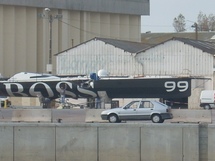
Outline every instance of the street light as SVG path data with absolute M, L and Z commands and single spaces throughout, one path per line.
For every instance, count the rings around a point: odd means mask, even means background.
M 53 16 L 51 12 L 51 9 L 49 8 L 45 8 L 43 13 L 39 14 L 39 15 L 40 18 L 44 18 L 49 20 L 49 56 L 48 63 L 46 67 L 47 73 L 48 71 L 51 75 L 52 71 L 52 23 L 54 19 L 60 19 L 63 17 L 61 16 L 63 15 L 59 14 Z

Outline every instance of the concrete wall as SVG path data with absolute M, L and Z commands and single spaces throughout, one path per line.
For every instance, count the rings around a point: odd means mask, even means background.
M 0 160 L 3 161 L 55 161 L 108 161 L 112 160 L 137 161 L 147 161 L 151 160 L 156 161 L 204 161 L 207 157 L 211 161 L 215 161 L 214 150 L 214 133 L 215 125 L 201 125 L 201 127 L 197 124 L 136 124 L 130 123 L 122 124 L 84 124 L 70 124 L 64 123 L 60 124 L 43 124 L 9 123 L 0 123 Z M 208 132 L 208 142 L 205 144 L 199 144 L 206 141 L 205 137 L 200 137 L 201 132 L 206 131 L 206 135 Z M 208 148 L 201 148 L 206 145 Z
M 208 149 L 204 151 L 208 151 L 208 156 L 207 154 L 208 158 L 207 157 L 208 161 L 215 161 L 215 155 L 214 151 L 215 147 L 215 125 L 209 125 L 208 128 L 207 132 L 208 132 L 207 142 L 208 144 L 207 149 L 208 147 Z

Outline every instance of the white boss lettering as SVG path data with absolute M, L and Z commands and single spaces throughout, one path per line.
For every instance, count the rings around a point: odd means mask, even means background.
M 22 93 L 24 90 L 23 86 L 21 84 L 17 83 L 4 83 L 6 90 L 9 96 L 16 96 L 13 94 L 19 94 L 24 97 L 27 97 L 28 95 L 24 93 Z M 16 86 L 18 90 L 16 91 L 18 92 L 13 92 L 11 89 L 13 88 L 11 87 L 12 85 Z
M 56 91 L 60 93 L 61 89 L 60 88 L 60 84 L 65 83 L 66 85 L 66 86 L 70 87 L 71 90 L 72 88 L 72 83 L 68 82 L 61 82 L 57 83 L 56 87 Z M 74 95 L 74 93 L 67 90 L 67 89 L 66 87 L 65 94 L 71 96 L 72 98 L 76 98 L 77 97 L 75 93 Z
M 52 90 L 47 84 L 42 82 L 39 82 L 34 84 L 30 87 L 29 92 L 29 94 L 32 96 L 37 96 L 35 95 L 39 92 L 35 91 L 36 84 L 37 85 L 39 85 L 40 84 L 44 86 L 47 92 L 49 97 L 53 97 L 54 95 L 53 91 Z
M 81 93 L 89 95 L 93 97 L 96 97 L 97 96 L 96 93 L 95 93 L 92 91 L 80 88 L 81 87 L 77 86 L 77 90 Z

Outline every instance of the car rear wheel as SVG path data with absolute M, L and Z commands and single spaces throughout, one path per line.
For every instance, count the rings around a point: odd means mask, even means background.
M 153 123 L 163 123 L 164 121 L 159 114 L 155 114 L 153 115 L 152 115 L 151 119 Z
M 110 114 L 109 118 L 108 119 L 110 123 L 115 123 L 120 122 L 117 115 L 115 114 Z

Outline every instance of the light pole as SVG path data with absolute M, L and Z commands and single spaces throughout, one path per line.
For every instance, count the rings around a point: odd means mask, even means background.
M 49 40 L 49 59 L 48 64 L 51 65 L 52 65 L 52 26 L 53 18 L 51 13 L 50 15 L 50 9 L 49 8 L 45 8 L 45 11 L 48 12 L 49 27 L 49 35 L 50 33 L 49 37 L 50 35 Z M 47 72 L 48 70 L 48 65 L 47 67 Z
M 53 16 L 51 12 L 51 9 L 47 8 L 45 8 L 43 13 L 38 15 L 40 16 L 39 17 L 43 18 L 48 19 L 49 23 L 49 52 L 48 63 L 46 67 L 47 72 L 51 74 L 52 72 L 52 23 L 54 19 L 60 19 L 63 17 L 61 16 L 63 15 L 59 14 Z

